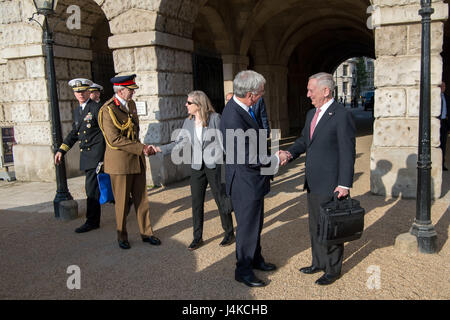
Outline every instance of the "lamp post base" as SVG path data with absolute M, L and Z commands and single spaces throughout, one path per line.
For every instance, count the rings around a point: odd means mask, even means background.
M 436 253 L 437 249 L 437 234 L 434 227 L 431 223 L 426 224 L 422 224 L 416 220 L 413 224 L 410 233 L 417 237 L 417 241 L 419 250 L 419 252 L 424 253 L 431 254 Z
M 64 220 L 67 220 L 67 216 L 73 216 L 73 214 L 67 214 L 67 210 L 64 209 L 67 207 L 67 203 L 70 203 L 69 207 L 76 207 L 77 212 L 78 211 L 78 207 L 77 203 L 73 198 L 69 192 L 64 192 L 62 193 L 57 193 L 53 201 L 54 207 L 55 218 L 60 218 Z M 62 205 L 65 204 L 64 206 Z

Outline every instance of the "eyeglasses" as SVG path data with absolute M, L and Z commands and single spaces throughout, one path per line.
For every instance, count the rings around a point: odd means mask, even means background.
M 186 100 L 188 101 L 186 101 L 188 105 L 196 104 L 197 103 L 193 102 Z

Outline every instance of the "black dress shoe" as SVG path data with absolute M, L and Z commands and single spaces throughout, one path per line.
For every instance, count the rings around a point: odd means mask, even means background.
M 194 239 L 190 245 L 188 246 L 188 250 L 192 251 L 197 249 L 203 244 L 203 240 L 201 239 Z
M 86 223 L 84 224 L 80 227 L 76 229 L 75 230 L 76 233 L 83 233 L 96 229 L 100 228 L 99 227 L 98 225 L 96 226 L 90 225 Z
M 146 237 L 142 238 L 142 241 L 145 242 L 150 243 L 152 245 L 160 245 L 161 243 L 160 239 L 158 239 L 158 238 L 154 236 L 149 236 L 151 237 Z
M 316 281 L 315 283 L 319 285 L 327 285 L 331 284 L 337 280 L 340 276 L 341 275 L 335 275 L 335 276 L 325 273 L 324 275 L 317 280 Z
M 131 247 L 128 241 L 126 240 L 118 240 L 119 246 L 120 248 L 125 249 L 130 249 Z
M 220 244 L 220 246 L 227 246 L 232 244 L 235 240 L 235 238 L 234 233 L 230 233 L 232 234 L 226 234 L 224 238 Z
M 444 166 L 443 169 L 443 171 L 448 171 L 448 168 Z
M 313 274 L 324 270 L 315 266 L 310 266 L 308 267 L 304 267 L 299 269 L 300 272 L 307 274 Z
M 235 276 L 235 280 L 243 283 L 249 287 L 262 287 L 266 285 L 267 284 L 263 281 L 257 278 L 253 275 L 249 275 L 251 276 Z
M 258 265 L 254 265 L 253 268 L 258 270 L 265 271 L 271 271 L 276 270 L 276 266 L 274 264 L 270 263 L 265 263 L 265 262 Z

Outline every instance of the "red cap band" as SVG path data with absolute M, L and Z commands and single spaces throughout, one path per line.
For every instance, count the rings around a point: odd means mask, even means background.
M 133 80 L 129 80 L 131 81 L 128 81 L 120 83 L 114 83 L 115 86 L 124 86 L 131 85 L 135 84 L 135 81 Z

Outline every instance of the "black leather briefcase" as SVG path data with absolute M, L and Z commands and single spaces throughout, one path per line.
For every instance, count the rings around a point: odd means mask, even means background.
M 349 193 L 348 198 L 342 199 L 337 198 L 338 193 L 336 192 L 332 200 L 320 205 L 320 214 L 318 232 L 318 236 L 319 242 L 325 245 L 333 245 L 355 240 L 361 237 L 364 227 L 364 218 L 365 210 L 360 205 L 359 201 L 351 198 Z

